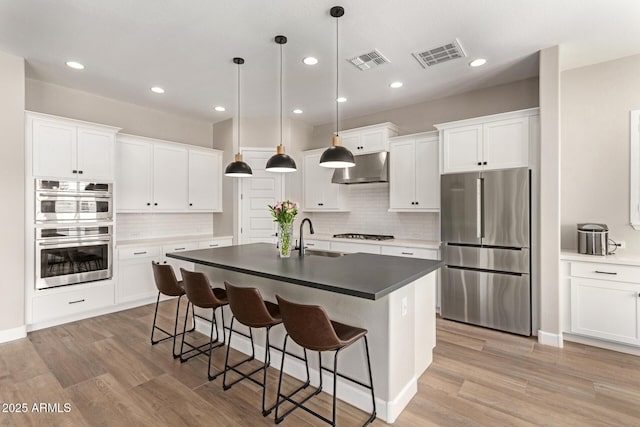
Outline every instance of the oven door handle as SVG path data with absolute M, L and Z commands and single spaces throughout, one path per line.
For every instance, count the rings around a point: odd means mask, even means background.
M 61 240 L 53 242 L 54 241 L 43 242 L 39 242 L 39 246 L 47 246 L 62 245 L 77 244 L 75 245 L 82 244 L 87 244 L 103 242 L 111 242 L 112 238 L 106 238 L 102 239 L 98 239 L 76 240 Z

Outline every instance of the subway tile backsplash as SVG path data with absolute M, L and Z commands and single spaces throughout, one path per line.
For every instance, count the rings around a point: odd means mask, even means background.
M 375 183 L 372 184 L 361 184 L 348 186 L 346 204 L 350 212 L 335 213 L 327 212 L 315 212 L 303 213 L 303 215 L 311 218 L 316 232 L 321 234 L 356 233 L 393 235 L 397 238 L 427 240 L 440 240 L 439 213 L 405 213 L 389 212 L 389 184 Z
M 213 214 L 209 213 L 163 213 L 133 214 L 119 213 L 117 216 L 117 240 L 126 240 L 194 235 L 213 235 Z

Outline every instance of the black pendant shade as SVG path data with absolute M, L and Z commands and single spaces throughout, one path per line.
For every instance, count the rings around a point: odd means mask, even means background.
M 240 178 L 245 177 L 252 177 L 252 169 L 247 163 L 243 161 L 242 155 L 240 152 L 240 65 L 245 63 L 243 58 L 235 57 L 232 61 L 237 65 L 238 81 L 238 93 L 237 116 L 237 128 L 238 150 L 235 156 L 235 160 L 226 167 L 225 172 L 225 176 Z
M 339 35 L 338 31 L 339 27 L 338 22 L 340 17 L 344 16 L 344 8 L 339 6 L 335 6 L 330 9 L 330 15 L 336 19 L 336 94 L 335 98 L 336 108 L 336 130 L 332 142 L 332 146 L 325 150 L 321 156 L 319 163 L 321 167 L 334 168 L 346 168 L 355 166 L 355 160 L 353 155 L 350 150 L 342 146 L 342 139 L 339 133 L 339 105 L 337 101 L 339 94 L 339 56 L 338 47 Z
M 282 91 L 283 71 L 282 58 L 283 60 L 282 46 L 287 43 L 287 37 L 279 35 L 274 38 L 276 43 L 280 45 L 280 145 L 277 146 L 277 153 L 272 156 L 266 163 L 266 171 L 284 173 L 295 172 L 297 168 L 294 160 L 285 153 L 285 149 L 283 145 L 283 98 Z

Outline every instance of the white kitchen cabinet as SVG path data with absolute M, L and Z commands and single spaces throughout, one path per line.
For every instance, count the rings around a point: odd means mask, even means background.
M 153 151 L 153 206 L 154 210 L 165 211 L 184 211 L 188 205 L 188 190 L 189 184 L 188 153 L 187 149 L 176 145 L 162 144 L 154 144 Z
M 221 211 L 222 202 L 221 199 L 222 195 L 220 190 L 222 177 L 222 152 L 215 150 L 201 150 L 189 149 L 188 154 L 188 192 L 189 210 L 194 211 L 212 211 L 217 212 Z
M 185 243 L 176 243 L 168 245 L 164 245 L 162 248 L 163 258 L 163 263 L 171 265 L 174 269 L 174 271 L 178 280 L 183 280 L 180 272 L 180 268 L 187 270 L 193 271 L 195 268 L 194 263 L 172 258 L 166 256 L 167 253 L 176 253 L 198 249 L 198 242 L 187 242 Z
M 529 167 L 529 145 L 534 133 L 532 122 L 537 120 L 538 108 L 530 109 L 435 125 L 440 132 L 441 166 L 442 173 L 452 173 L 524 167 Z
M 640 266 L 618 264 L 614 262 L 590 262 L 571 259 L 562 263 L 563 278 L 562 282 L 564 306 L 563 329 L 566 338 L 579 337 L 594 345 L 607 341 L 616 344 L 640 346 Z M 586 257 L 574 255 L 573 258 L 582 259 Z
M 117 295 L 117 304 L 133 301 L 148 299 L 157 295 L 157 288 L 153 277 L 152 262 L 161 262 L 163 258 L 162 247 L 158 246 L 144 246 L 140 247 L 120 249 L 118 256 L 119 265 L 118 272 Z
M 382 245 L 381 248 L 381 254 L 386 255 L 399 256 L 413 258 L 439 260 L 438 249 L 418 248 L 412 247 L 390 246 L 386 246 Z
M 232 246 L 232 238 L 225 238 L 223 239 L 216 239 L 198 242 L 198 249 L 214 248 L 221 247 L 225 247 Z
M 344 210 L 344 195 L 345 189 L 339 184 L 335 184 L 331 182 L 334 170 L 333 168 L 326 168 L 319 165 L 319 161 L 324 149 L 305 151 L 303 155 L 303 181 L 304 195 L 303 210 L 308 211 L 337 211 Z
M 411 211 L 438 212 L 440 205 L 440 180 L 438 151 L 439 141 L 437 131 L 393 138 L 390 142 L 390 170 L 389 211 Z
M 217 150 L 190 148 L 186 145 L 122 134 L 118 139 L 116 146 L 116 182 L 117 186 L 116 197 L 116 212 L 221 212 L 222 180 L 222 153 Z
M 76 315 L 80 313 L 103 309 L 107 309 L 114 305 L 114 283 L 112 280 L 93 282 L 38 291 L 32 298 L 32 315 L 31 323 L 35 324 Z
M 27 113 L 27 138 L 31 138 L 33 177 L 101 181 L 111 181 L 114 177 L 114 151 L 115 135 L 119 129 L 33 113 Z
M 328 241 L 317 240 L 309 239 L 305 239 L 304 242 L 305 246 L 309 249 L 316 250 L 330 250 L 330 242 Z
M 379 124 L 351 129 L 340 132 L 343 146 L 349 149 L 354 155 L 365 154 L 384 151 L 388 151 L 389 147 L 389 138 L 396 136 L 398 133 L 398 127 L 392 123 L 387 122 Z

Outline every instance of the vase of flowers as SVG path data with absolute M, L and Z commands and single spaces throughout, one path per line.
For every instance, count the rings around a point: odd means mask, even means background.
M 298 212 L 297 203 L 287 200 L 286 201 L 278 202 L 274 205 L 267 205 L 274 219 L 274 222 L 278 222 L 278 246 L 280 257 L 285 258 L 289 257 L 293 248 L 292 247 L 292 229 L 293 223 Z

